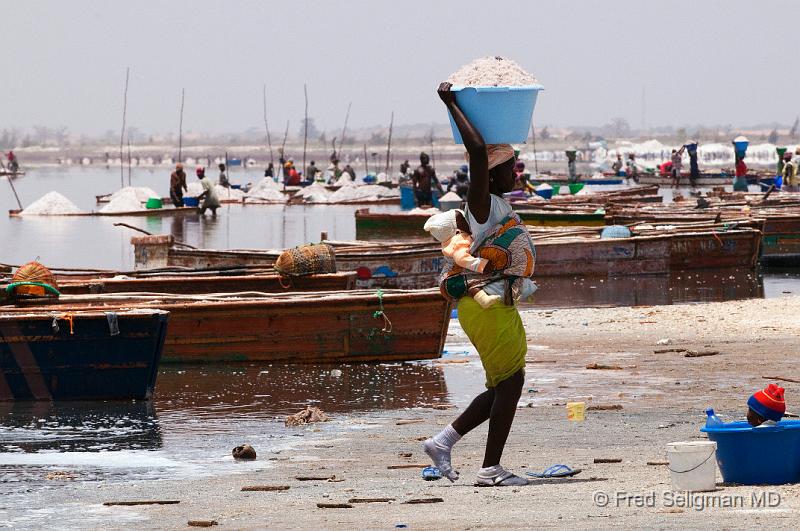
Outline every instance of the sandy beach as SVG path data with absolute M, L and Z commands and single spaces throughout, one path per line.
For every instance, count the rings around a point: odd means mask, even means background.
M 330 422 L 288 429 L 297 440 L 287 449 L 259 454 L 256 462 L 230 462 L 230 474 L 196 479 L 99 483 L 56 480 L 31 506 L 31 524 L 53 507 L 68 508 L 72 516 L 51 525 L 80 525 L 85 515 L 109 528 L 185 528 L 190 520 L 215 520 L 221 528 L 392 528 L 401 524 L 413 528 L 516 528 L 549 527 L 595 528 L 603 526 L 678 528 L 739 527 L 745 517 L 751 525 L 793 528 L 800 512 L 800 486 L 754 487 L 718 485 L 717 491 L 686 499 L 671 493 L 668 467 L 664 465 L 666 443 L 701 439 L 705 407 L 712 406 L 727 420 L 744 417 L 746 397 L 767 383 L 763 375 L 800 379 L 795 357 L 800 326 L 800 296 L 773 299 L 659 307 L 530 311 L 523 313 L 529 344 L 526 383 L 517 416 L 502 462 L 515 472 L 540 471 L 557 462 L 584 469 L 576 478 L 533 481 L 530 486 L 517 488 L 476 488 L 472 482 L 482 459 L 485 425 L 467 436 L 454 448 L 454 464 L 461 473 L 459 481 L 422 481 L 418 465 L 428 464 L 419 442 L 448 424 L 459 409 L 446 405 L 373 414 L 333 415 Z M 589 408 L 585 422 L 567 421 L 565 402 L 585 399 Z M 478 375 L 481 367 L 475 355 L 459 354 L 432 363 L 467 366 Z M 173 505 L 103 506 L 103 501 L 180 500 Z M 784 381 L 789 411 L 796 410 L 796 384 Z M 466 344 L 462 331 L 452 324 L 447 347 Z M 686 357 L 685 352 L 656 352 L 669 348 L 719 353 L 702 357 Z M 242 486 L 289 486 L 281 491 L 242 492 Z M 440 498 L 441 502 L 409 505 L 409 500 Z M 316 504 L 351 504 L 351 508 L 319 508 Z M 357 503 L 364 498 L 386 498 L 390 501 Z M 759 500 L 771 499 L 773 507 L 758 507 Z M 595 463 L 596 459 L 621 459 L 618 463 Z M 229 454 L 231 448 L 219 448 L 220 455 Z M 304 475 L 323 479 L 299 481 Z M 592 364 L 612 369 L 589 369 Z M 592 410 L 592 405 L 615 409 Z

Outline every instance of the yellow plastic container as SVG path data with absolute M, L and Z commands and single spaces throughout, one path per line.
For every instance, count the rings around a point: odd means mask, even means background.
M 585 421 L 585 413 L 586 407 L 585 402 L 569 402 L 566 404 L 567 412 L 567 416 L 568 420 L 573 421 Z

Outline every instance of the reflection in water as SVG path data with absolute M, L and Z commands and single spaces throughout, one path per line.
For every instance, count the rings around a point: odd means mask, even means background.
M 152 402 L 137 401 L 133 402 L 18 402 L 0 403 L 0 416 L 3 420 L 0 430 L 0 452 L 36 452 L 47 451 L 70 452 L 74 451 L 93 452 L 127 450 L 154 450 L 162 447 L 162 437 Z
M 764 281 L 761 275 L 754 271 L 724 270 L 678 272 L 667 275 L 651 275 L 612 277 L 544 277 L 534 279 L 540 287 L 529 303 L 525 303 L 522 307 L 543 307 L 552 308 L 598 306 L 624 306 L 663 305 L 692 302 L 711 302 L 764 297 Z
M 272 364 L 240 366 L 212 365 L 165 367 L 159 373 L 155 399 L 158 412 L 226 419 L 236 415 L 266 418 L 294 412 L 308 404 L 318 405 L 327 412 L 342 413 L 408 408 L 447 400 L 447 388 L 441 368 L 435 365 L 419 363 L 400 364 L 300 365 Z

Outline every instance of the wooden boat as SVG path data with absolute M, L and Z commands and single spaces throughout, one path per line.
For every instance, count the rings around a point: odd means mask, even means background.
M 434 285 L 433 279 L 441 272 L 443 261 L 440 245 L 431 239 L 429 243 L 413 242 L 383 242 L 379 243 L 359 242 L 330 242 L 336 249 L 337 271 L 356 271 L 356 288 L 390 288 L 409 289 L 428 288 Z M 137 269 L 147 269 L 171 267 L 196 268 L 238 267 L 253 266 L 265 267 L 273 265 L 283 250 L 221 250 L 181 248 L 173 245 L 174 239 L 168 235 L 133 237 L 131 241 L 134 247 L 134 262 Z
M 167 329 L 168 313 L 157 309 L 131 311 L 117 308 L 113 309 L 80 311 L 66 308 L 37 310 L 21 309 L 0 313 L 0 400 L 75 400 L 146 399 L 152 396 Z M 116 319 L 118 330 L 114 330 L 112 319 Z M 111 318 L 105 311 L 115 312 Z
M 513 205 L 515 211 L 526 225 L 533 226 L 556 227 L 583 226 L 600 226 L 605 225 L 605 212 L 601 209 L 595 207 L 587 209 L 557 209 L 535 208 L 526 208 L 521 206 Z
M 274 293 L 308 291 L 341 291 L 355 289 L 356 272 L 324 274 L 295 277 L 284 277 L 277 274 L 241 274 L 234 276 L 176 276 L 162 275 L 140 278 L 96 278 L 89 280 L 67 280 L 62 277 L 59 281 L 59 291 L 63 294 L 151 293 L 188 294 L 243 293 L 253 292 L 262 293 Z
M 158 209 L 144 209 L 132 211 L 112 212 L 104 212 L 98 211 L 73 213 L 67 214 L 54 214 L 36 215 L 37 218 L 54 217 L 122 217 L 139 216 L 156 217 L 173 216 L 196 215 L 200 213 L 200 207 L 165 207 Z M 9 216 L 14 217 L 22 217 L 21 209 L 9 210 Z
M 358 240 L 393 239 L 404 237 L 413 237 L 425 239 L 431 239 L 430 235 L 422 228 L 429 217 L 438 212 L 434 209 L 430 214 L 424 213 L 407 213 L 403 212 L 375 213 L 366 208 L 355 210 L 356 236 Z
M 600 228 L 586 227 L 572 230 L 543 228 L 538 232 L 531 226 L 537 252 L 535 276 L 661 274 L 676 270 L 731 267 L 754 268 L 758 257 L 762 235 L 760 229 L 747 227 L 736 228 L 722 224 L 706 223 L 665 229 L 645 228 L 626 239 L 600 239 Z M 378 287 L 400 285 L 410 288 L 423 288 L 435 286 L 444 263 L 439 242 L 431 240 L 407 243 L 387 242 L 333 242 L 337 252 L 337 267 L 341 270 L 355 270 L 358 276 L 357 286 Z M 229 251 L 179 248 L 172 245 L 170 236 L 149 236 L 133 238 L 137 267 L 162 267 L 179 265 L 185 267 L 269 265 L 277 258 L 278 251 L 240 250 Z
M 217 295 L 177 295 L 161 294 L 149 296 L 118 294 L 96 295 L 66 295 L 50 305 L 37 308 L 51 311 L 108 310 L 118 308 L 150 309 L 156 308 L 170 312 L 170 324 L 163 352 L 163 363 L 202 363 L 239 361 L 256 362 L 285 361 L 295 363 L 404 361 L 437 358 L 441 356 L 450 317 L 450 305 L 436 289 L 423 290 L 369 290 L 293 293 L 244 297 Z M 1 307 L 3 312 L 24 313 L 28 308 Z

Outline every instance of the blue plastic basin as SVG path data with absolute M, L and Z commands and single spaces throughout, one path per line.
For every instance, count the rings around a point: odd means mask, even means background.
M 183 200 L 184 206 L 189 207 L 195 207 L 199 206 L 199 201 L 197 197 L 184 197 Z
M 524 143 L 528 137 L 533 112 L 539 91 L 545 89 L 540 84 L 521 87 L 452 87 L 457 104 L 469 120 L 478 130 L 487 144 L 514 143 Z M 451 115 L 450 117 L 451 128 L 456 144 L 464 144 L 460 134 Z
M 552 198 L 553 192 L 552 188 L 548 189 L 538 190 L 534 190 L 534 193 L 539 196 L 547 200 L 549 200 Z
M 800 420 L 783 420 L 776 425 L 753 428 L 745 421 L 727 423 L 722 426 L 711 428 L 704 427 L 700 430 L 707 434 L 709 439 L 717 443 L 717 462 L 725 482 L 747 485 L 776 485 L 800 482 Z
M 749 141 L 736 141 L 732 143 L 735 145 L 735 150 L 738 154 L 738 152 L 746 152 L 747 149 L 749 145 Z

